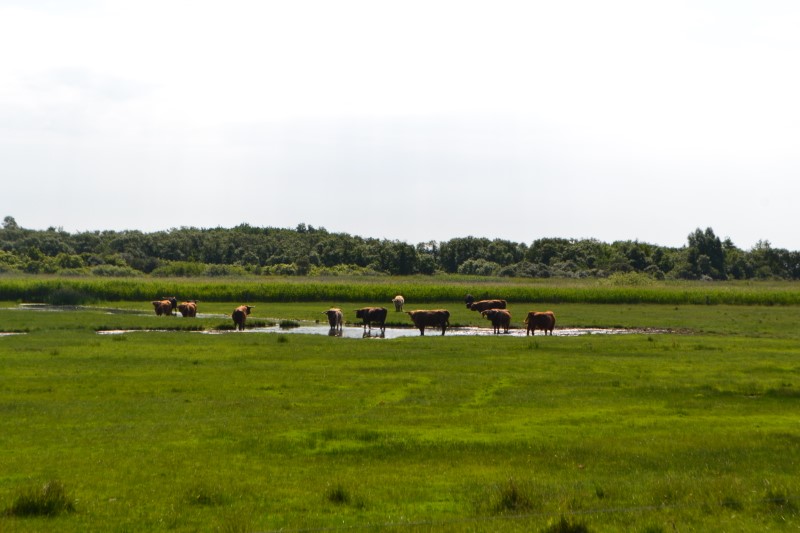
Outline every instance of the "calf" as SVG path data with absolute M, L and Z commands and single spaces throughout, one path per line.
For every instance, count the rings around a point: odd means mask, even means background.
M 526 335 L 535 335 L 535 331 L 537 327 L 543 331 L 546 336 L 549 330 L 551 337 L 555 324 L 555 317 L 553 311 L 540 312 L 530 311 L 525 320 L 527 326 Z
M 180 312 L 183 317 L 196 317 L 197 311 L 197 300 L 192 300 L 183 302 L 177 306 L 178 311 Z
M 441 327 L 443 336 L 449 323 L 450 312 L 444 309 L 439 309 L 437 310 L 418 310 L 407 312 L 411 318 L 414 324 L 420 331 L 422 336 L 424 336 L 425 327 Z
M 504 309 L 508 306 L 506 300 L 494 299 L 492 300 L 483 300 L 474 302 L 469 305 L 470 310 L 482 312 L 489 309 Z
M 493 326 L 495 335 L 500 333 L 500 328 L 503 328 L 505 334 L 509 332 L 511 320 L 511 316 L 510 312 L 504 309 L 490 309 L 482 311 L 482 316 L 489 319 Z
M 382 307 L 367 307 L 356 310 L 356 318 L 362 319 L 365 332 L 369 326 L 369 331 L 371 334 L 371 328 L 373 323 L 379 326 L 382 334 L 385 333 L 385 322 L 387 314 L 387 309 Z
M 341 331 L 343 326 L 343 314 L 340 308 L 332 308 L 322 313 L 327 315 L 330 327 L 332 331 Z
M 250 314 L 251 310 L 254 306 L 243 305 L 236 308 L 231 315 L 234 322 L 234 328 L 237 330 L 242 331 L 245 329 L 245 325 L 246 317 Z

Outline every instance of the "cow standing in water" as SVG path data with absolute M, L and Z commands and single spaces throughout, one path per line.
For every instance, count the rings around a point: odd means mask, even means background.
M 170 316 L 172 315 L 173 311 L 177 308 L 178 304 L 177 298 L 173 296 L 174 297 L 164 297 L 160 300 L 151 302 L 154 307 L 155 312 L 157 316 L 165 315 Z
M 231 315 L 234 322 L 234 326 L 236 330 L 243 331 L 245 328 L 246 317 L 250 314 L 251 310 L 254 306 L 243 305 L 236 308 Z
M 509 331 L 511 320 L 511 316 L 510 312 L 504 309 L 490 309 L 482 311 L 482 316 L 489 319 L 493 326 L 495 334 L 499 334 L 501 327 L 507 335 Z
M 177 306 L 178 310 L 183 317 L 196 317 L 197 313 L 197 300 L 192 300 L 183 302 Z
M 326 314 L 329 322 L 330 328 L 333 331 L 337 331 L 341 332 L 343 327 L 343 314 L 340 308 L 332 308 L 327 311 L 323 312 L 323 314 Z
M 411 318 L 414 324 L 420 331 L 422 336 L 424 336 L 426 327 L 441 327 L 443 336 L 449 323 L 450 312 L 444 309 L 438 309 L 436 310 L 418 310 L 406 312 Z
M 535 335 L 535 330 L 538 328 L 544 331 L 544 334 L 547 335 L 549 330 L 550 335 L 552 336 L 555 323 L 555 317 L 553 311 L 538 312 L 534 311 L 530 311 L 525 320 L 526 326 L 527 324 L 526 336 L 531 335 Z
M 371 333 L 371 328 L 373 323 L 380 327 L 381 334 L 385 334 L 385 322 L 387 314 L 387 309 L 382 307 L 369 307 L 356 310 L 356 318 L 362 319 L 365 333 L 367 332 L 367 327 L 369 327 L 369 333 Z

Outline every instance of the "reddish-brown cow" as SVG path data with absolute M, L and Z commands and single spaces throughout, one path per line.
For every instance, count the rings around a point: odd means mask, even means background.
M 245 328 L 246 317 L 251 314 L 251 310 L 254 306 L 243 305 L 238 307 L 234 310 L 232 314 L 232 318 L 234 322 L 234 326 L 236 330 L 243 331 Z
M 555 317 L 553 312 L 551 311 L 540 312 L 530 311 L 525 320 L 526 326 L 527 324 L 526 337 L 528 334 L 535 335 L 536 328 L 543 330 L 546 336 L 549 330 L 551 337 L 555 324 Z
M 495 334 L 499 334 L 501 327 L 504 331 L 505 334 L 509 332 L 511 320 L 511 316 L 510 312 L 504 309 L 490 309 L 482 311 L 482 316 L 489 319 L 493 326 Z
M 180 312 L 183 317 L 196 317 L 197 311 L 197 300 L 192 300 L 183 302 L 177 306 L 178 311 Z
M 166 315 L 171 316 L 173 312 L 177 307 L 178 303 L 177 298 L 173 296 L 174 297 L 164 297 L 160 300 L 151 302 L 154 307 L 155 312 L 157 316 Z
M 507 307 L 507 303 L 505 300 L 497 299 L 491 300 L 483 300 L 474 302 L 469 305 L 470 310 L 481 312 L 491 309 L 504 309 Z
M 411 318 L 414 324 L 420 331 L 422 336 L 424 337 L 425 327 L 441 327 L 443 336 L 449 323 L 450 312 L 444 309 L 439 309 L 437 310 L 418 310 L 406 312 Z

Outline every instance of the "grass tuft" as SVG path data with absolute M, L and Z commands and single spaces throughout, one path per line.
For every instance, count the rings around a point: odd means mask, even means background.
M 337 485 L 329 486 L 326 491 L 325 496 L 329 502 L 340 505 L 345 505 L 350 503 L 351 497 L 349 490 L 340 483 L 335 484 Z
M 328 486 L 325 492 L 325 498 L 327 501 L 336 505 L 351 506 L 362 510 L 366 505 L 362 499 L 351 494 L 351 491 L 341 483 L 335 483 L 337 484 Z
M 562 515 L 559 521 L 551 524 L 542 531 L 545 533 L 587 533 L 590 531 L 585 524 L 579 522 L 575 523 L 571 522 Z
M 74 512 L 75 508 L 73 501 L 67 494 L 64 486 L 59 480 L 49 480 L 40 487 L 27 488 L 17 496 L 11 506 L 6 511 L 6 515 L 15 517 L 54 516 L 66 512 Z
M 530 488 L 526 485 L 521 485 L 511 478 L 508 482 L 502 485 L 494 486 L 487 496 L 487 501 L 483 502 L 479 502 L 478 507 L 481 512 L 485 510 L 492 514 L 498 515 L 503 514 L 519 514 L 531 511 L 534 507 L 533 499 L 530 494 Z
M 191 487 L 186 491 L 185 496 L 186 501 L 191 505 L 204 506 L 217 506 L 225 504 L 228 499 L 225 495 L 213 490 L 204 484 L 198 484 Z

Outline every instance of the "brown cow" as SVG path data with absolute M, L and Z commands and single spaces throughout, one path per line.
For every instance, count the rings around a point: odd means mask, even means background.
M 190 301 L 184 301 L 176 307 L 183 317 L 196 317 L 197 311 L 197 300 L 192 300 Z
M 414 324 L 420 331 L 422 336 L 424 337 L 425 327 L 441 327 L 443 336 L 449 323 L 450 312 L 444 309 L 438 309 L 436 310 L 418 310 L 406 312 L 411 318 Z
M 527 325 L 526 336 L 529 334 L 534 335 L 537 327 L 542 330 L 546 336 L 549 330 L 551 337 L 555 324 L 555 317 L 553 311 L 540 312 L 530 311 L 526 317 L 525 322 Z
M 474 302 L 469 305 L 470 310 L 482 312 L 489 309 L 504 309 L 508 306 L 506 300 L 494 299 L 492 300 L 483 300 Z
M 395 307 L 396 312 L 400 312 L 403 311 L 403 307 L 405 302 L 403 296 L 401 295 L 396 295 L 392 301 Z
M 336 330 L 341 331 L 343 326 L 343 314 L 340 308 L 332 308 L 322 313 L 327 315 L 330 327 L 332 331 Z
M 173 296 L 174 297 L 164 297 L 160 300 L 151 302 L 154 307 L 155 312 L 157 316 L 166 315 L 171 316 L 173 312 L 177 307 L 178 303 L 177 298 Z
M 505 333 L 509 332 L 511 320 L 511 316 L 510 312 L 504 309 L 490 309 L 482 311 L 482 316 L 489 319 L 493 326 L 495 334 L 499 334 L 502 327 Z
M 387 314 L 387 309 L 382 307 L 367 307 L 356 310 L 356 317 L 363 320 L 364 329 L 366 333 L 368 325 L 371 334 L 371 328 L 373 323 L 379 326 L 382 334 L 385 333 L 385 322 Z
M 234 322 L 234 326 L 236 330 L 242 331 L 245 329 L 245 325 L 246 317 L 250 314 L 251 310 L 254 306 L 243 305 L 238 307 L 234 310 L 232 314 L 232 318 Z

